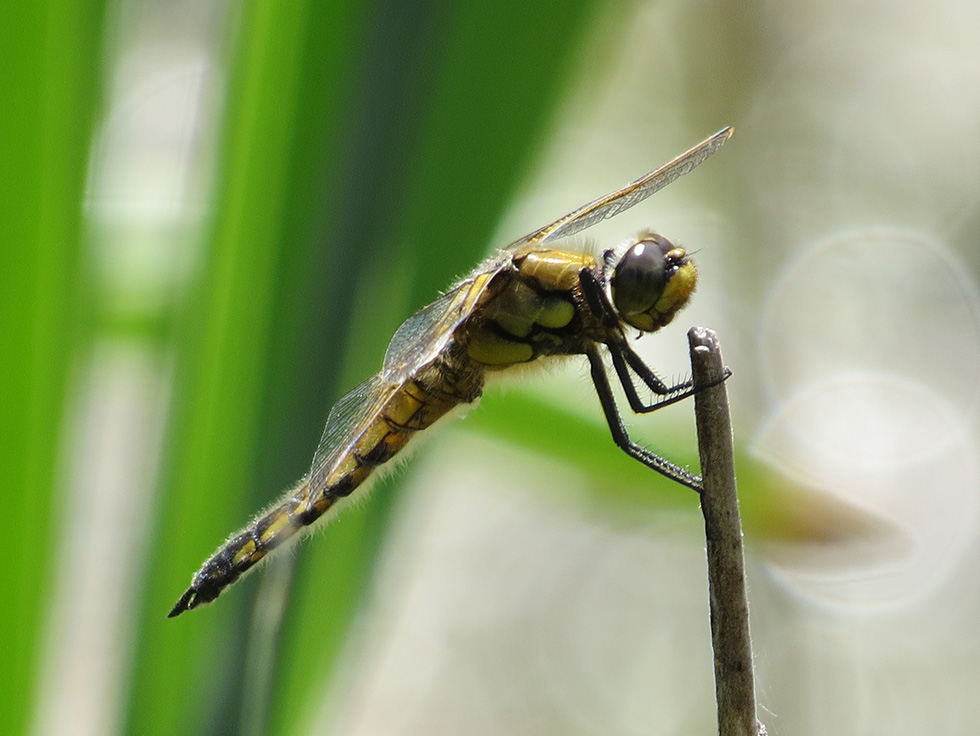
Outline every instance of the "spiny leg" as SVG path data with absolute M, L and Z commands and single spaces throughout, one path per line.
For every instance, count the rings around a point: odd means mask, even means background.
M 692 395 L 695 391 L 690 380 L 671 386 L 666 385 L 627 345 L 612 344 L 608 346 L 616 372 L 633 412 L 643 414 L 668 406 Z M 634 371 L 648 388 L 660 397 L 649 404 L 645 404 L 637 392 L 630 370 Z M 629 359 L 634 358 L 636 363 Z
M 583 295 L 591 311 L 611 333 L 621 338 L 608 345 L 616 372 L 623 387 L 632 410 L 636 413 L 646 413 L 673 403 L 691 395 L 691 382 L 689 381 L 671 387 L 666 385 L 643 361 L 629 346 L 622 334 L 619 319 L 614 308 L 594 273 L 589 269 L 583 269 L 578 273 Z M 655 393 L 666 398 L 647 405 L 640 399 L 629 371 L 631 367 L 644 383 Z M 610 251 L 606 252 L 606 259 L 610 258 Z
M 609 301 L 601 285 L 592 271 L 584 267 L 579 273 L 579 281 L 582 288 L 582 292 L 593 315 L 608 329 L 619 329 L 619 319 L 613 306 Z
M 659 456 L 631 440 L 620 416 L 601 356 L 595 343 L 586 347 L 586 354 L 590 363 L 591 375 L 595 387 L 606 419 L 615 443 L 631 457 L 667 477 L 697 492 L 701 491 L 701 478 Z
M 608 344 L 614 367 L 632 410 L 636 413 L 647 413 L 680 401 L 710 386 L 694 387 L 691 379 L 669 386 L 660 379 L 635 351 L 631 348 L 622 334 L 619 321 L 614 308 L 596 277 L 590 269 L 582 269 L 579 274 L 583 294 L 592 313 L 618 338 Z M 649 389 L 662 398 L 648 404 L 644 403 L 637 393 L 630 371 L 631 369 Z M 726 369 L 725 380 L 732 374 Z M 611 257 L 608 250 L 605 258 Z
M 647 413 L 668 406 L 714 386 L 715 382 L 697 386 L 689 379 L 671 386 L 666 385 L 624 341 L 623 343 L 607 345 L 612 357 L 614 366 L 632 410 L 636 413 Z M 633 370 L 650 389 L 661 397 L 646 405 L 636 392 L 629 370 Z M 733 373 L 726 367 L 723 375 L 717 384 L 727 380 Z

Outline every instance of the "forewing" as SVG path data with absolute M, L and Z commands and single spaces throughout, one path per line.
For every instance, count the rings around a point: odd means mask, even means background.
M 330 411 L 324 431 L 313 459 L 310 477 L 310 497 L 314 498 L 326 487 L 326 481 L 337 463 L 370 423 L 398 386 L 384 380 L 380 374 L 375 374 L 340 399 Z
M 695 168 L 719 149 L 735 131 L 730 126 L 723 129 L 663 166 L 620 189 L 582 206 L 552 223 L 510 244 L 505 250 L 512 250 L 531 243 L 539 243 L 566 237 L 582 231 L 603 220 L 611 218 L 632 207 Z
M 733 128 L 727 127 L 663 166 L 621 189 L 611 193 L 579 208 L 556 221 L 512 243 L 482 264 L 467 278 L 441 297 L 417 312 L 402 324 L 393 337 L 386 352 L 382 374 L 385 380 L 399 383 L 428 364 L 443 350 L 457 328 L 469 316 L 492 277 L 509 263 L 512 252 L 522 246 L 567 237 L 628 209 L 692 170 L 719 149 L 733 133 Z

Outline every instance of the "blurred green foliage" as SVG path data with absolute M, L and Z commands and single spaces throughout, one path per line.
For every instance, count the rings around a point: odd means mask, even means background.
M 57 533 L 61 530 L 56 513 L 59 461 L 70 370 L 84 349 L 90 284 L 82 251 L 82 202 L 93 122 L 100 100 L 98 80 L 103 11 L 101 0 L 83 0 L 65 5 L 47 0 L 32 3 L 5 3 L 0 10 L 0 26 L 5 29 L 0 51 L 0 183 L 0 308 L 0 454 L 5 558 L 5 604 L 0 607 L 0 649 L 3 653 L 4 684 L 0 691 L 0 732 L 14 734 L 25 732 L 29 724 L 43 647 L 42 634 L 53 578 Z

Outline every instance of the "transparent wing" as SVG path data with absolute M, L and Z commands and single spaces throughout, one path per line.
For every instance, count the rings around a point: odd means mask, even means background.
M 391 397 L 407 379 L 426 366 L 445 348 L 455 330 L 469 315 L 488 282 L 506 261 L 501 259 L 494 268 L 492 263 L 484 264 L 474 275 L 463 281 L 437 300 L 419 310 L 401 325 L 391 340 L 387 349 L 382 370 L 342 397 L 331 410 L 313 460 L 310 476 L 310 493 L 313 498 L 326 487 L 326 482 L 334 468 Z
M 398 386 L 384 381 L 380 374 L 375 374 L 340 399 L 330 411 L 324 431 L 313 459 L 309 485 L 311 498 L 315 498 L 326 487 L 326 481 L 337 463 L 370 423 L 381 408 Z
M 582 206 L 552 223 L 523 237 L 507 246 L 508 251 L 532 243 L 539 243 L 569 236 L 588 228 L 604 219 L 608 219 L 632 207 L 671 183 L 681 176 L 688 173 L 717 151 L 733 135 L 734 129 L 730 126 L 723 129 L 663 166 L 622 188 Z
M 435 301 L 419 310 L 402 324 L 392 338 L 387 348 L 381 374 L 386 381 L 400 383 L 427 365 L 443 350 L 457 328 L 471 313 L 490 280 L 510 259 L 503 258 L 496 261 L 482 264 L 473 274 Z
M 389 343 L 381 375 L 388 381 L 400 382 L 429 363 L 445 346 L 458 326 L 469 316 L 491 278 L 509 263 L 512 251 L 528 244 L 558 239 L 577 233 L 604 219 L 608 219 L 640 202 L 696 167 L 719 149 L 734 132 L 730 125 L 653 172 L 622 188 L 581 207 L 550 224 L 512 243 L 478 266 L 470 276 L 441 297 L 417 312 L 402 324 Z
M 321 491 L 335 466 L 402 383 L 435 359 L 446 346 L 457 328 L 469 317 L 490 281 L 510 260 L 510 252 L 524 245 L 567 237 L 628 209 L 692 170 L 719 149 L 733 133 L 733 128 L 727 127 L 653 172 L 618 190 L 585 205 L 514 242 L 482 264 L 468 277 L 438 299 L 415 313 L 399 327 L 388 346 L 382 370 L 341 398 L 331 410 L 313 461 L 310 479 L 311 498 Z

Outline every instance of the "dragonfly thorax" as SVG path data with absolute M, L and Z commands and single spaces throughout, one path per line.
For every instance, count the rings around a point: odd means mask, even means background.
M 628 324 L 642 331 L 653 332 L 668 324 L 689 299 L 697 283 L 697 270 L 684 249 L 677 247 L 661 235 L 654 233 L 643 233 L 626 251 L 613 268 L 608 278 L 611 299 L 621 319 Z

